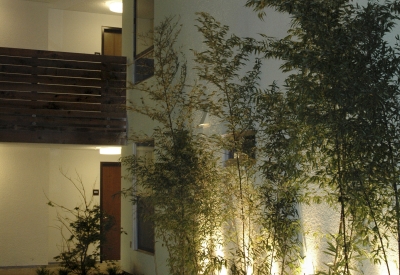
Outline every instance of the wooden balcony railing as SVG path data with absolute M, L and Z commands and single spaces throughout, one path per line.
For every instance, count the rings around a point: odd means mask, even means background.
M 126 113 L 125 109 L 126 83 L 126 57 L 120 57 L 47 51 L 30 50 L 0 47 L 0 142 L 17 142 L 40 143 L 106 145 L 123 145 L 126 141 Z

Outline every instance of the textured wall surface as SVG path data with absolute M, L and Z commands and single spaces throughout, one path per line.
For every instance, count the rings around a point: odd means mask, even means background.
M 289 26 L 289 17 L 267 9 L 264 21 L 260 21 L 255 13 L 250 9 L 244 7 L 245 1 L 241 0 L 155 0 L 155 26 L 167 16 L 175 16 L 183 26 L 176 46 L 181 46 L 188 63 L 188 78 L 189 82 L 196 78 L 195 71 L 192 69 L 194 65 L 192 49 L 199 52 L 204 49 L 201 36 L 196 29 L 196 12 L 206 12 L 212 15 L 221 23 L 230 27 L 230 32 L 242 37 L 260 38 L 259 33 L 274 37 L 284 37 Z M 302 251 L 304 258 L 301 274 L 312 274 L 316 271 L 326 269 L 324 264 L 333 261 L 324 251 L 326 247 L 326 234 L 338 232 L 340 213 L 339 209 L 333 209 L 323 204 L 317 205 L 300 205 L 298 209 L 302 220 L 302 229 L 301 236 L 303 243 Z M 126 244 L 134 240 L 134 222 L 131 203 L 124 203 L 122 211 L 124 212 L 125 226 L 131 226 L 125 239 L 125 245 L 123 251 L 122 267 L 127 271 L 136 270 L 147 275 L 158 274 L 167 274 L 165 264 L 166 252 L 157 244 L 155 257 L 135 251 Z M 268 60 L 263 67 L 263 75 L 261 79 L 261 86 L 265 87 L 275 81 L 281 85 L 285 77 L 279 70 L 280 62 L 276 60 Z M 154 124 L 138 115 L 129 114 L 129 121 L 136 131 L 150 132 Z M 364 261 L 360 267 L 365 274 L 388 274 L 384 266 L 374 266 L 368 261 Z M 125 54 L 130 54 L 133 38 L 133 29 L 124 34 Z M 389 252 L 389 259 L 392 270 L 396 270 L 396 252 Z M 390 43 L 394 44 L 394 36 L 399 33 L 399 25 L 386 37 Z M 134 101 L 140 99 L 141 95 L 139 91 L 128 92 L 128 98 Z M 132 24 L 132 18 L 126 14 L 123 19 L 123 24 Z M 129 146 L 123 154 L 131 154 L 133 149 Z M 124 0 L 125 7 L 131 4 L 131 0 Z M 396 249 L 395 241 L 391 240 L 391 248 Z M 367 0 L 354 1 L 365 5 Z M 126 181 L 124 185 L 129 186 L 133 183 Z M 218 128 L 219 124 L 210 126 Z M 129 78 L 132 82 L 132 73 Z
M 47 263 L 48 222 L 48 208 L 45 203 L 45 198 L 44 194 L 48 189 L 48 172 L 49 164 L 49 151 L 45 149 L 0 145 L 0 219 L 1 223 L 0 228 L 0 266 L 37 265 Z
M 49 18 L 48 31 L 49 35 L 48 40 L 48 49 L 54 51 L 61 51 L 93 54 L 97 52 L 101 53 L 102 40 L 102 27 L 122 27 L 122 15 L 110 15 L 90 13 L 85 12 L 67 11 L 53 9 L 49 9 Z
M 0 29 L 0 46 L 3 47 L 22 48 L 42 50 L 47 50 L 48 38 L 48 12 L 46 7 L 46 3 L 15 0 L 0 0 L 0 16 L 1 20 Z
M 49 187 L 48 196 L 53 201 L 69 208 L 73 208 L 82 205 L 82 199 L 79 195 L 77 190 L 65 176 L 70 177 L 77 185 L 81 179 L 84 186 L 87 198 L 92 198 L 92 189 L 100 189 L 100 162 L 118 162 L 120 155 L 100 155 L 98 150 L 91 149 L 67 148 L 69 149 L 62 148 L 51 149 L 49 155 Z M 60 230 L 56 227 L 58 224 L 56 220 L 57 216 L 56 208 L 49 208 L 49 231 L 48 262 L 54 262 L 53 257 L 59 254 L 62 242 L 62 238 L 60 234 Z M 100 204 L 100 196 L 93 196 L 93 204 Z
M 228 25 L 232 33 L 242 37 L 251 37 L 260 38 L 259 33 L 267 33 L 272 36 L 283 37 L 288 26 L 288 19 L 271 11 L 264 21 L 259 20 L 256 14 L 250 9 L 244 7 L 244 1 L 240 0 L 155 0 L 155 27 L 166 17 L 175 16 L 183 26 L 176 46 L 181 48 L 188 63 L 188 83 L 192 83 L 196 76 L 194 70 L 193 54 L 192 50 L 200 51 L 204 49 L 201 36 L 196 27 L 196 12 L 208 12 L 224 25 Z M 156 243 L 155 256 L 134 250 L 135 232 L 134 207 L 129 202 L 125 201 L 122 206 L 123 227 L 128 234 L 122 236 L 122 256 L 121 265 L 123 269 L 130 272 L 134 271 L 148 275 L 157 274 L 168 274 L 166 264 L 167 253 L 160 243 Z M 132 51 L 133 29 L 129 29 L 133 22 L 130 13 L 133 8 L 131 0 L 124 0 L 123 29 L 123 54 L 131 58 Z M 151 133 L 155 125 L 149 119 L 137 114 L 128 113 L 130 129 L 137 132 Z M 282 74 L 277 73 L 280 63 L 276 61 L 271 61 L 264 66 L 273 69 L 269 70 L 269 74 L 263 75 L 263 82 L 271 84 L 273 80 L 283 80 Z M 136 90 L 127 92 L 127 98 L 134 102 L 140 100 L 142 94 Z M 123 151 L 123 155 L 133 154 L 133 147 L 129 146 Z M 131 185 L 132 181 L 123 181 L 126 187 Z M 130 72 L 128 81 L 133 82 L 133 76 Z
M 2 21 L 0 25 L 0 47 L 24 48 L 29 49 L 60 51 L 94 54 L 96 52 L 101 52 L 101 47 L 102 27 L 121 27 L 122 23 L 122 15 L 111 15 L 72 11 L 66 11 L 54 9 L 48 9 L 45 2 L 37 2 L 17 0 L 0 0 L 0 17 Z
M 69 176 L 74 179 L 79 175 L 90 198 L 93 188 L 100 189 L 100 161 L 118 162 L 119 156 L 103 156 L 99 154 L 98 150 L 82 148 L 77 146 L 73 147 L 19 144 L 0 144 L 0 218 L 1 222 L 0 231 L 0 266 L 12 266 L 45 265 L 49 262 L 54 262 L 53 257 L 59 254 L 62 241 L 57 225 L 55 209 L 48 206 L 46 196 L 57 203 L 70 207 L 78 206 L 81 202 L 76 190 L 60 173 L 60 168 Z M 98 202 L 100 197 L 96 197 L 94 202 Z
M 58 202 L 73 205 L 79 203 L 76 193 L 62 176 L 59 170 L 61 167 L 69 176 L 74 177 L 76 172 L 82 176 L 87 189 L 90 193 L 94 185 L 99 188 L 100 178 L 100 161 L 118 161 L 119 156 L 100 156 L 97 150 L 78 147 L 51 146 L 7 143 L 9 144 L 0 144 L 0 266 L 41 265 L 54 261 L 53 257 L 59 253 L 60 237 L 60 232 L 54 229 L 55 221 L 55 212 L 46 205 L 46 195 Z M 102 15 L 80 12 L 53 10 L 48 9 L 46 3 L 17 0 L 0 0 L 0 17 L 3 21 L 0 25 L 0 47 L 8 47 L 44 50 L 70 51 L 84 53 L 101 52 L 101 26 L 121 27 L 122 15 Z

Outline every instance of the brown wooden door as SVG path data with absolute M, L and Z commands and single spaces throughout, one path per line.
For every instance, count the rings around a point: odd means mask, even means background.
M 120 194 L 121 188 L 121 163 L 117 162 L 101 162 L 100 206 L 103 212 L 104 213 L 112 216 L 115 223 L 111 229 L 106 232 L 106 240 L 101 243 L 101 260 L 120 260 L 121 214 L 121 198 Z M 103 222 L 102 227 L 103 229 L 104 224 Z
M 102 55 L 121 56 L 122 54 L 122 29 L 120 28 L 103 27 L 102 48 Z

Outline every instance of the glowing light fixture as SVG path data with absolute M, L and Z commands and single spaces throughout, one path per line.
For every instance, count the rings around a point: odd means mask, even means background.
M 206 120 L 208 117 L 208 112 L 203 112 L 203 114 L 201 118 L 200 123 L 198 125 L 199 128 L 206 128 L 210 127 L 210 123 L 206 122 Z
M 122 13 L 123 11 L 123 3 L 120 1 L 110 1 L 112 2 L 108 2 L 108 4 L 110 11 L 117 13 Z
M 121 153 L 121 147 L 101 147 L 99 148 L 100 154 L 105 155 L 120 155 Z

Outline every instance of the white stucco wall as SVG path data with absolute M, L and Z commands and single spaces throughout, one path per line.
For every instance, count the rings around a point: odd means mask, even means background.
M 66 146 L 22 144 L 0 144 L 0 218 L 1 222 L 0 231 L 0 266 L 13 266 L 46 265 L 50 262 L 54 262 L 53 257 L 59 254 L 59 246 L 62 242 L 59 230 L 54 227 L 57 226 L 55 209 L 48 206 L 46 196 L 57 203 L 70 207 L 78 205 L 79 201 L 76 190 L 60 173 L 60 168 L 69 176 L 76 179 L 77 173 L 81 176 L 87 192 L 90 197 L 93 189 L 100 189 L 100 162 L 116 162 L 120 159 L 118 155 L 100 155 L 98 149 L 76 146 Z M 99 203 L 99 197 L 95 197 L 95 202 Z
M 283 38 L 289 26 L 289 21 L 287 16 L 275 12 L 271 10 L 267 10 L 267 14 L 263 21 L 259 20 L 256 13 L 250 8 L 245 7 L 245 1 L 241 0 L 218 0 L 214 1 L 178 0 L 170 0 L 166 1 L 160 0 L 155 0 L 155 27 L 167 16 L 179 16 L 179 22 L 183 24 L 177 45 L 182 46 L 188 62 L 188 75 L 196 72 L 189 69 L 194 66 L 193 61 L 193 54 L 190 49 L 199 51 L 204 47 L 202 44 L 203 38 L 194 25 L 198 25 L 196 12 L 207 12 L 223 25 L 229 26 L 230 32 L 240 37 L 251 37 L 261 39 L 260 34 L 266 34 L 272 37 Z M 263 84 L 269 85 L 274 81 L 283 81 L 283 75 L 278 70 L 281 63 L 278 61 L 270 60 L 264 64 L 265 72 L 262 79 Z
M 121 225 L 126 233 L 121 235 L 121 268 L 127 272 L 139 271 L 143 274 L 149 275 L 152 274 L 156 274 L 155 263 L 156 261 L 159 266 L 158 274 L 167 274 L 165 270 L 165 262 L 159 259 L 155 260 L 151 254 L 142 252 L 135 250 L 135 234 L 134 230 L 135 224 L 135 214 L 134 207 L 128 198 L 122 200 L 121 205 Z M 122 54 L 128 58 L 128 64 L 132 64 L 133 60 L 133 38 L 134 32 L 133 15 L 134 9 L 133 0 L 124 0 L 123 2 L 124 10 L 122 24 L 123 38 Z M 148 132 L 153 128 L 152 122 L 142 116 L 136 114 L 128 113 L 128 123 L 130 127 L 130 131 L 138 131 L 142 130 Z M 140 96 L 136 91 L 128 90 L 127 93 L 127 100 L 136 101 Z M 134 148 L 132 144 L 129 145 L 122 148 L 122 156 L 130 155 L 134 153 Z M 133 82 L 133 66 L 128 66 L 128 81 Z M 128 188 L 132 185 L 132 181 L 128 179 L 123 179 L 122 184 L 123 188 Z M 127 171 L 123 167 L 122 174 L 127 175 Z M 161 251 L 161 247 L 156 246 L 156 251 Z M 160 257 L 163 257 L 162 252 Z
M 1 223 L 0 228 L 0 266 L 38 265 L 47 264 L 48 230 L 48 214 L 49 210 L 45 203 L 45 198 L 44 194 L 48 191 L 48 179 L 49 159 L 49 150 L 35 147 L 22 147 L 14 145 L 6 145 L 0 144 L 0 219 Z
M 114 162 L 119 160 L 119 156 L 101 156 L 97 150 L 76 146 L 55 146 L 7 143 L 0 146 L 0 267 L 10 266 L 44 265 L 54 261 L 53 257 L 59 253 L 58 245 L 61 244 L 60 233 L 55 227 L 55 211 L 46 205 L 46 195 L 51 199 L 61 204 L 74 206 L 78 203 L 76 192 L 58 170 L 61 168 L 71 177 L 76 177 L 75 170 L 81 177 L 90 196 L 94 185 L 98 190 L 100 183 L 100 161 Z M 7 47 L 46 50 L 66 51 L 84 53 L 101 52 L 101 26 L 122 27 L 122 15 L 108 15 L 48 9 L 47 3 L 16 0 L 0 0 L 0 47 Z
M 37 2 L 17 0 L 0 0 L 0 18 L 2 23 L 0 25 L 0 47 L 23 48 L 30 49 L 59 51 L 94 54 L 96 52 L 101 52 L 102 27 L 122 27 L 122 16 L 117 14 L 115 15 L 97 14 L 93 13 L 72 11 L 66 11 L 48 8 L 48 4 L 44 2 Z
M 42 2 L 35 2 L 16 0 L 0 0 L 0 17 L 1 21 L 0 28 L 0 47 L 23 48 L 41 50 L 47 50 L 48 38 L 48 17 L 47 4 Z
M 101 53 L 102 37 L 102 27 L 122 27 L 122 15 L 111 15 L 82 12 L 72 11 L 68 11 L 53 9 L 49 9 L 48 16 L 49 20 L 48 27 L 48 50 L 93 54 L 97 52 Z
M 98 150 L 93 149 L 71 148 L 52 148 L 49 153 L 50 162 L 49 167 L 49 188 L 48 195 L 51 200 L 61 205 L 71 208 L 81 205 L 81 198 L 69 180 L 64 177 L 63 173 L 79 184 L 80 177 L 85 188 L 87 198 L 92 198 L 92 189 L 100 189 L 100 162 L 118 162 L 120 155 L 100 155 Z M 57 216 L 55 208 L 49 208 L 49 231 L 48 262 L 54 262 L 54 257 L 60 253 L 60 249 L 59 245 L 63 242 L 59 229 L 54 227 L 58 224 L 56 220 Z M 100 196 L 94 196 L 93 199 L 94 204 L 100 204 Z
M 196 12 L 208 12 L 224 25 L 230 26 L 232 32 L 239 36 L 247 37 L 251 36 L 259 38 L 258 33 L 265 33 L 277 37 L 283 37 L 289 21 L 284 16 L 269 12 L 264 22 L 260 21 L 251 9 L 245 8 L 243 0 L 218 0 L 208 1 L 186 0 L 155 0 L 155 26 L 168 16 L 175 16 L 183 26 L 176 46 L 181 46 L 187 60 L 189 80 L 195 78 L 193 67 L 194 66 L 192 49 L 202 51 L 202 37 L 196 27 Z M 121 266 L 123 270 L 147 275 L 168 274 L 166 263 L 167 255 L 165 248 L 160 243 L 156 241 L 155 255 L 134 250 L 135 233 L 134 228 L 135 224 L 133 206 L 129 201 L 125 200 L 122 205 L 123 228 L 128 234 L 121 237 Z M 128 64 L 133 60 L 133 13 L 133 0 L 124 0 L 123 29 L 123 55 L 128 57 Z M 150 134 L 155 125 L 152 121 L 138 114 L 128 113 L 128 119 L 131 130 Z M 265 66 L 269 67 L 268 73 L 263 79 L 264 83 L 271 84 L 273 80 L 283 80 L 283 76 L 278 71 L 280 62 L 270 61 Z M 139 91 L 127 91 L 127 100 L 137 101 L 142 96 Z M 133 146 L 127 146 L 121 155 L 128 155 L 133 153 Z M 133 82 L 132 66 L 128 70 L 128 80 Z M 132 181 L 123 181 L 124 187 L 132 186 Z
M 192 54 L 190 49 L 201 50 L 202 46 L 202 38 L 195 28 L 196 20 L 195 12 L 208 12 L 224 25 L 230 26 L 230 31 L 239 36 L 253 37 L 257 38 L 259 33 L 274 37 L 284 37 L 289 26 L 289 18 L 284 15 L 268 10 L 264 21 L 260 21 L 252 10 L 244 7 L 245 1 L 239 0 L 206 0 L 202 1 L 190 0 L 155 0 L 155 26 L 167 16 L 177 16 L 183 25 L 177 45 L 182 47 L 188 61 L 188 72 L 190 77 L 194 77 Z M 323 236 L 328 233 L 337 233 L 340 217 L 338 209 L 331 209 L 326 205 L 300 205 L 299 210 L 302 221 L 303 235 L 302 233 L 303 245 L 302 253 L 305 257 L 301 274 L 312 274 L 316 271 L 325 269 L 324 262 L 330 262 L 329 258 L 324 252 L 326 241 Z M 129 271 L 135 270 L 146 275 L 161 274 L 168 274 L 165 263 L 166 256 L 165 251 L 157 243 L 155 257 L 134 250 L 130 245 L 134 238 L 134 231 L 133 206 L 126 200 L 122 207 L 124 229 L 129 233 L 122 237 L 122 256 L 121 265 L 124 270 Z M 124 34 L 124 44 L 123 51 L 132 61 L 133 35 L 132 8 L 132 0 L 125 0 L 123 24 Z M 265 87 L 275 79 L 280 85 L 285 77 L 278 69 L 281 62 L 274 60 L 270 60 L 263 66 L 264 72 L 261 85 Z M 150 131 L 153 126 L 149 120 L 144 119 L 138 115 L 129 114 L 129 123 L 137 131 L 142 130 L 146 132 Z M 388 274 L 384 266 L 374 266 L 366 260 L 361 268 L 365 274 Z M 389 259 L 392 270 L 396 270 L 396 253 L 389 253 Z M 128 91 L 128 98 L 135 101 L 141 96 L 138 91 Z M 388 37 L 388 41 L 393 43 L 395 35 L 399 33 L 398 25 Z M 126 155 L 132 153 L 132 147 L 127 147 L 122 154 Z M 129 80 L 133 80 L 132 72 L 130 67 Z M 133 182 L 125 181 L 125 186 L 130 186 Z M 358 0 L 360 4 L 365 4 L 367 0 Z

